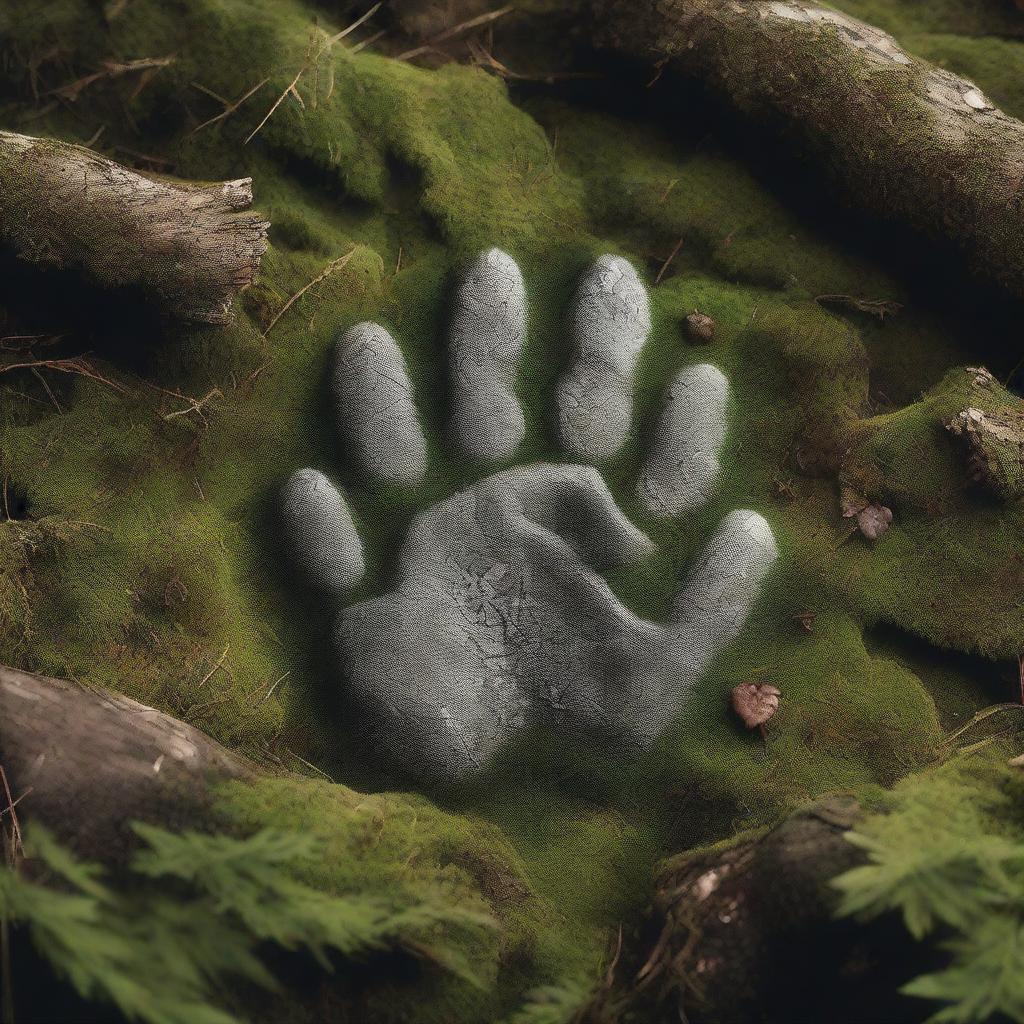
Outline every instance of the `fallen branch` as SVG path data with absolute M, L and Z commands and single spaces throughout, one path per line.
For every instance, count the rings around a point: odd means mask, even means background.
M 170 316 L 218 325 L 230 322 L 233 297 L 252 282 L 267 246 L 268 222 L 253 213 L 241 213 L 252 204 L 251 178 L 212 184 L 184 183 L 134 171 L 80 146 L 0 131 L 0 240 L 26 261 L 60 268 L 80 267 L 102 287 L 140 286 Z
M 115 858 L 124 850 L 127 822 L 136 819 L 168 825 L 192 825 L 209 799 L 210 785 L 226 779 L 251 777 L 255 768 L 193 727 L 116 693 L 95 690 L 73 683 L 0 667 L 0 761 L 6 773 L 0 780 L 4 788 L 0 798 L 9 807 L 16 803 L 11 794 L 18 793 L 25 809 L 81 851 L 104 859 Z
M 899 218 L 931 238 L 951 240 L 965 253 L 971 268 L 993 278 L 1018 295 L 1024 294 L 1024 124 L 998 110 L 972 82 L 907 54 L 889 34 L 832 9 L 796 0 L 662 0 L 639 4 L 634 0 L 589 0 L 586 32 L 598 47 L 660 69 L 659 89 L 670 89 L 679 76 L 704 82 L 755 123 L 781 128 L 800 157 L 814 158 L 860 206 L 888 219 Z

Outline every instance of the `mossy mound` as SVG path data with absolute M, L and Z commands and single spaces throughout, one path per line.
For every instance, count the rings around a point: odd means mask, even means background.
M 484 246 L 502 246 L 522 264 L 532 308 L 519 388 L 528 430 L 520 461 L 559 457 L 553 430 L 553 386 L 570 356 L 563 314 L 581 269 L 606 250 L 629 256 L 651 283 L 654 331 L 639 368 L 636 429 L 605 474 L 621 506 L 659 543 L 661 554 L 609 582 L 636 612 L 661 618 L 688 562 L 726 511 L 750 506 L 770 519 L 784 555 L 747 635 L 714 666 L 673 728 L 644 759 L 627 765 L 540 732 L 523 736 L 476 782 L 450 793 L 361 797 L 347 786 L 288 778 L 224 794 L 223 814 L 239 829 L 268 822 L 325 833 L 335 851 L 317 881 L 325 887 L 442 884 L 454 899 L 486 899 L 505 926 L 494 947 L 477 951 L 495 985 L 480 992 L 450 982 L 395 1003 L 409 1020 L 494 1020 L 537 984 L 595 973 L 610 934 L 645 902 L 651 866 L 664 854 L 765 823 L 803 799 L 831 789 L 884 786 L 937 757 L 945 706 L 964 698 L 865 642 L 865 629 L 889 623 L 929 643 L 1004 659 L 1016 654 L 1024 628 L 1021 505 L 975 493 L 941 417 L 957 412 L 975 338 L 919 303 L 909 305 L 906 283 L 838 246 L 713 143 L 548 97 L 523 99 L 479 69 L 450 65 L 432 72 L 351 48 L 299 0 L 139 0 L 103 10 L 84 0 L 9 4 L 0 15 L 3 121 L 10 128 L 87 142 L 119 159 L 197 179 L 254 176 L 258 206 L 274 223 L 260 282 L 243 294 L 236 326 L 212 331 L 124 319 L 131 305 L 53 309 L 51 295 L 78 295 L 63 278 L 0 296 L 12 332 L 65 334 L 52 351 L 89 356 L 109 382 L 15 371 L 0 377 L 0 475 L 24 514 L 0 523 L 0 661 L 116 689 L 180 716 L 276 771 L 321 772 L 359 788 L 401 788 L 402 780 L 380 779 L 331 669 L 326 639 L 332 610 L 298 590 L 282 564 L 272 508 L 279 485 L 295 467 L 317 465 L 345 485 L 368 550 L 363 597 L 388 585 L 394 553 L 412 513 L 478 478 L 485 470 L 455 456 L 443 432 L 449 415 L 441 346 L 454 274 Z M 325 377 L 336 332 L 372 317 L 402 344 L 427 429 L 431 474 L 416 491 L 367 487 L 350 466 L 331 425 Z M 669 378 L 680 365 L 711 360 L 729 375 L 735 396 L 721 494 L 692 522 L 647 521 L 632 490 L 643 444 Z M 895 509 L 895 524 L 875 545 L 851 534 L 837 507 L 840 475 Z M 750 678 L 780 687 L 783 705 L 764 742 L 730 717 L 728 689 Z M 111 61 L 174 54 L 174 62 L 151 75 L 101 78 L 65 103 L 52 93 Z M 906 304 L 885 321 L 816 301 L 837 294 Z M 681 322 L 696 308 L 717 322 L 712 347 L 690 347 Z M 295 294 L 349 252 L 351 256 L 274 320 Z M 267 79 L 236 112 L 204 127 L 236 99 Z

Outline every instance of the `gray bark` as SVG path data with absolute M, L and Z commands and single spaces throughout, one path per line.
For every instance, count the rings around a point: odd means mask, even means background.
M 230 322 L 233 297 L 252 281 L 267 246 L 268 222 L 247 210 L 253 200 L 251 178 L 208 184 L 175 182 L 131 170 L 87 149 L 70 144 L 0 131 L 0 241 L 26 261 L 58 267 L 78 267 L 103 287 L 139 286 L 166 314 L 190 321 L 221 324 Z
M 890 35 L 839 12 L 795 0 L 657 0 L 641 4 L 633 0 L 590 0 L 591 28 L 586 31 L 596 45 L 662 69 L 661 87 L 676 74 L 704 81 L 742 112 L 781 128 L 803 153 L 811 153 L 859 205 L 887 218 L 899 218 L 933 238 L 950 238 L 966 255 L 972 267 L 1024 297 L 1024 124 L 995 108 L 972 82 L 908 55 Z
M 195 728 L 117 693 L 89 689 L 82 685 L 0 666 L 0 760 L 19 816 L 37 819 L 83 854 L 115 860 L 132 841 L 126 825 L 133 820 L 147 820 L 169 827 L 196 827 L 208 805 L 210 785 L 227 780 L 250 778 L 256 769 Z M 6 809 L 7 797 L 0 789 L 0 809 Z

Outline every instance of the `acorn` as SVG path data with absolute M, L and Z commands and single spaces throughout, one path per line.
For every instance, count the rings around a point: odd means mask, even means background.
M 695 310 L 685 318 L 686 331 L 691 342 L 698 344 L 707 344 L 713 340 L 715 331 L 715 321 L 708 315 Z

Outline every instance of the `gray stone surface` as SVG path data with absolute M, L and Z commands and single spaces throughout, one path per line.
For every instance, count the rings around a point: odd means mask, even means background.
M 726 433 L 729 390 L 728 381 L 719 369 L 709 364 L 701 364 L 680 370 L 668 390 L 661 415 L 655 428 L 648 456 L 637 482 L 637 493 L 645 509 L 653 516 L 661 518 L 678 516 L 690 511 L 710 498 L 717 484 L 721 469 L 719 461 Z
M 306 468 L 293 473 L 284 486 L 281 497 L 282 533 L 292 562 L 310 584 L 319 589 L 342 593 L 356 585 L 364 574 L 365 568 L 362 545 L 345 498 L 324 475 L 317 470 Z
M 378 324 L 364 322 L 354 326 L 342 334 L 337 343 L 332 378 L 336 417 L 344 448 L 348 450 L 353 463 L 368 476 L 408 486 L 415 486 L 423 479 L 427 466 L 426 445 L 405 360 L 399 347 L 391 335 Z
M 449 342 L 449 354 L 453 391 L 453 434 L 467 454 L 478 459 L 495 461 L 509 458 L 522 445 L 525 429 L 523 412 L 515 391 L 518 363 L 526 335 L 526 300 L 524 283 L 519 267 L 509 255 L 495 247 L 479 256 L 468 269 L 454 299 Z
M 619 602 L 596 569 L 635 561 L 652 552 L 651 542 L 620 511 L 599 474 L 591 467 L 533 464 L 493 475 L 418 515 L 412 525 L 400 557 L 400 582 L 393 592 L 342 611 L 336 632 L 339 661 L 377 747 L 397 763 L 428 776 L 452 777 L 482 767 L 497 748 L 526 724 L 539 721 L 631 751 L 647 747 L 679 711 L 686 694 L 720 648 L 736 636 L 776 554 L 769 527 L 755 512 L 733 513 L 712 540 L 687 588 L 679 597 L 670 624 L 641 620 Z
M 558 395 L 558 412 L 561 444 L 566 451 L 586 460 L 602 460 L 612 457 L 622 448 L 632 420 L 635 367 L 651 328 L 648 295 L 632 265 L 620 256 L 602 255 L 585 275 L 578 288 L 571 320 L 571 333 L 576 350 L 575 361 L 560 383 Z

